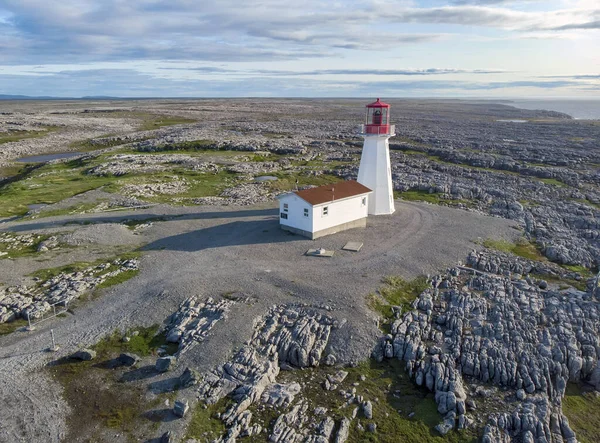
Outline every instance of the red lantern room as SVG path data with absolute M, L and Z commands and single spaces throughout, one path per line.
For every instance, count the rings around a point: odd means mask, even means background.
M 390 132 L 389 117 L 390 105 L 383 102 L 382 103 L 378 97 L 376 102 L 366 105 L 367 110 L 366 114 L 365 129 L 364 128 L 366 134 L 389 134 Z

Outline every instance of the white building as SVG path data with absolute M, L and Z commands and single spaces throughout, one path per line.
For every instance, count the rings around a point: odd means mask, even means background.
M 392 214 L 395 210 L 389 150 L 389 138 L 395 135 L 395 126 L 389 124 L 390 112 L 390 105 L 382 102 L 378 98 L 376 102 L 367 105 L 366 124 L 361 126 L 359 130 L 360 135 L 364 138 L 364 142 L 358 174 L 358 182 L 373 190 L 369 203 L 368 214 L 373 215 Z
M 348 229 L 366 226 L 371 189 L 353 180 L 352 180 L 284 194 L 279 196 L 280 216 L 280 225 L 282 229 L 314 239 Z

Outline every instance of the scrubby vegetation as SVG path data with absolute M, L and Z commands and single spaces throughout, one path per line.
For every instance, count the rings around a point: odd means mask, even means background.
M 566 392 L 562 404 L 564 413 L 569 420 L 570 425 L 576 433 L 578 441 L 582 443 L 596 443 L 600 435 L 600 395 L 596 392 L 589 390 L 584 390 L 576 384 L 568 384 Z
M 69 440 L 105 441 L 107 431 L 125 433 L 130 441 L 136 441 L 151 433 L 156 425 L 143 414 L 157 407 L 167 399 L 173 399 L 173 394 L 148 395 L 144 386 L 134 382 L 143 374 L 144 368 L 119 367 L 114 360 L 120 353 L 131 352 L 141 356 L 157 355 L 157 351 L 162 347 L 168 352 L 173 352 L 172 348 L 167 347 L 164 334 L 158 334 L 159 326 L 155 326 L 135 328 L 124 334 L 116 331 L 91 348 L 98 353 L 93 361 L 78 361 L 67 357 L 51 363 L 47 368 L 52 377 L 62 385 L 64 397 L 74 412 L 68 420 L 69 430 Z
M 411 280 L 406 280 L 400 277 L 394 276 L 390 276 L 383 280 L 384 285 L 380 287 L 377 293 L 369 294 L 367 298 L 367 305 L 374 311 L 378 313 L 382 316 L 382 321 L 379 326 L 387 332 L 390 324 L 394 317 L 393 307 L 400 307 L 403 312 L 409 309 L 412 302 L 429 286 L 427 280 L 424 276 L 417 277 Z
M 503 252 L 510 253 L 531 260 L 546 260 L 546 259 L 537 248 L 536 246 L 524 238 L 521 238 L 515 243 L 500 239 L 487 239 L 483 241 L 483 246 Z

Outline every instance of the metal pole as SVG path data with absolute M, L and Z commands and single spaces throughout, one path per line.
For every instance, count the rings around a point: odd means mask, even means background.
M 51 334 L 52 346 L 50 349 L 52 352 L 56 352 L 59 349 L 55 342 L 55 339 L 53 329 L 50 330 Z
M 30 315 L 31 314 L 27 313 L 28 326 L 27 329 L 26 327 L 27 331 L 32 331 L 36 328 L 31 324 L 31 320 Z

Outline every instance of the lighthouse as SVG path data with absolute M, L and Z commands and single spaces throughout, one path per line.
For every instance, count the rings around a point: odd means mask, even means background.
M 359 133 L 364 139 L 364 143 L 360 163 L 357 181 L 373 191 L 368 202 L 368 215 L 375 215 L 391 214 L 395 212 L 389 150 L 389 138 L 395 135 L 395 125 L 389 125 L 390 105 L 382 102 L 377 97 L 377 101 L 366 106 L 366 117 L 365 124 L 359 127 Z

